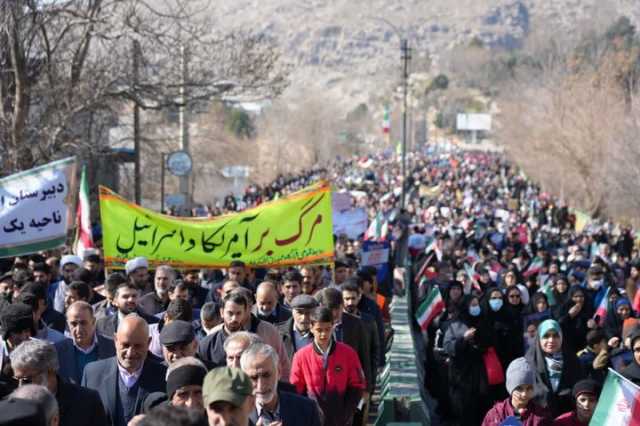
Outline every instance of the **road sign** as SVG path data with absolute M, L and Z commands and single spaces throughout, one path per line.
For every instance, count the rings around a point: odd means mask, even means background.
M 176 176 L 186 176 L 190 174 L 192 170 L 192 165 L 193 165 L 191 156 L 185 151 L 174 151 L 168 155 L 167 162 L 167 167 L 170 172 L 171 173 Z

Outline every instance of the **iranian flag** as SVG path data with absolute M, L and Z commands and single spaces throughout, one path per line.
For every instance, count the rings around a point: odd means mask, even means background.
M 434 286 L 426 298 L 419 307 L 415 315 L 419 325 L 424 332 L 432 321 L 432 320 L 444 310 L 444 302 L 441 296 L 439 289 Z
M 389 232 L 389 226 L 388 221 L 386 221 L 381 213 L 378 213 L 374 220 L 371 223 L 367 231 L 364 236 L 364 240 L 385 241 Z
M 389 108 L 388 106 L 384 108 L 383 125 L 383 133 L 387 135 L 390 131 L 390 113 Z
M 610 368 L 601 394 L 590 424 L 594 426 L 640 426 L 640 388 Z
M 593 317 L 593 318 L 599 326 L 603 325 L 607 315 L 608 311 L 608 299 L 610 287 L 607 287 L 606 291 L 599 304 Z
M 535 257 L 527 269 L 522 275 L 526 278 L 539 272 L 543 268 L 544 264 L 544 260 L 538 257 Z
M 90 215 L 89 189 L 86 174 L 86 166 L 83 166 L 81 175 L 79 197 L 77 208 L 76 233 L 74 247 L 74 251 L 78 256 L 83 257 L 84 251 L 89 248 L 95 248 L 92 237 Z

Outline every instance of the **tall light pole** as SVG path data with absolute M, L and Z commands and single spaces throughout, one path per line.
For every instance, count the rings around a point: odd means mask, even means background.
M 400 40 L 400 45 L 402 65 L 403 108 L 402 113 L 402 150 L 401 154 L 402 174 L 401 208 L 405 210 L 406 204 L 406 194 L 407 166 L 406 162 L 407 140 L 407 123 L 408 93 L 408 68 L 411 57 L 411 50 L 407 39 L 397 27 L 391 22 L 384 18 L 372 16 L 368 16 L 369 19 L 382 22 L 391 28 Z
M 403 62 L 403 71 L 402 75 L 403 83 L 403 105 L 402 118 L 403 122 L 402 137 L 402 181 L 401 204 L 401 208 L 405 210 L 406 204 L 406 182 L 407 178 L 406 167 L 407 127 L 407 108 L 408 86 L 408 63 L 411 58 L 411 50 L 409 47 L 407 38 L 403 38 L 401 41 L 401 58 Z

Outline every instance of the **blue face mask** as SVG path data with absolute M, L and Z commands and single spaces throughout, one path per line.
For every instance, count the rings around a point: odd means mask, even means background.
M 490 299 L 489 302 L 489 304 L 491 308 L 494 312 L 496 312 L 501 309 L 501 308 L 503 305 L 503 300 L 501 299 Z
M 480 315 L 481 311 L 481 309 L 479 305 L 475 305 L 477 306 L 470 306 L 469 309 L 469 314 L 472 316 L 476 317 Z

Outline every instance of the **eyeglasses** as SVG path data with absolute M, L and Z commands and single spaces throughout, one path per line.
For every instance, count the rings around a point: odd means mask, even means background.
M 508 296 L 510 300 L 511 299 L 520 299 L 521 297 L 522 296 L 515 294 L 510 295 Z
M 34 383 L 33 382 L 33 378 L 31 377 L 15 377 L 14 375 L 13 379 L 17 381 L 19 386 L 30 384 Z

